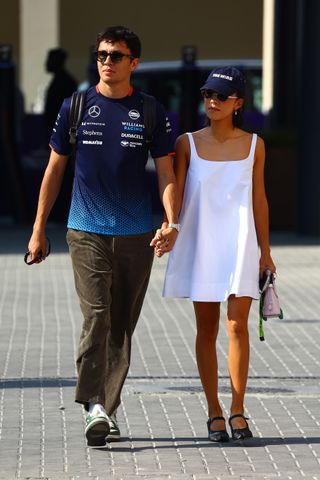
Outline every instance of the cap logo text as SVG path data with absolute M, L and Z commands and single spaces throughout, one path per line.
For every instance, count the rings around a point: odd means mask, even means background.
M 211 76 L 215 77 L 225 79 L 229 81 L 232 81 L 233 79 L 233 77 L 227 75 L 215 73 Z

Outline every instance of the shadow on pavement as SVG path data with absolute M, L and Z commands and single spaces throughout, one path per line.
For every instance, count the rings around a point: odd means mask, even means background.
M 135 437 L 131 439 L 126 437 L 122 438 L 120 442 L 112 442 L 112 452 L 139 452 L 147 450 L 160 449 L 168 449 L 177 448 L 181 449 L 200 448 L 208 447 L 213 448 L 234 448 L 243 447 L 247 448 L 260 447 L 264 448 L 265 446 L 272 445 L 294 445 L 303 444 L 307 445 L 312 444 L 320 444 L 320 437 L 269 437 L 249 439 L 241 443 L 237 443 L 232 441 L 221 443 L 209 442 L 207 437 L 177 437 L 173 438 L 169 437 L 155 437 L 151 439 L 148 437 Z M 132 442 L 135 444 L 139 442 L 144 442 L 148 443 L 152 441 L 152 442 L 156 443 L 156 446 L 150 445 L 140 447 L 132 446 L 125 447 L 121 445 L 125 442 Z M 95 450 L 105 451 L 109 451 L 109 446 L 95 448 Z M 168 445 L 158 445 L 162 442 Z M 171 445 L 173 441 L 177 445 Z
M 36 377 L 32 378 L 16 378 L 0 379 L 0 388 L 3 389 L 29 388 L 45 388 L 68 387 L 74 387 L 76 384 L 76 377 L 65 378 L 47 377 Z

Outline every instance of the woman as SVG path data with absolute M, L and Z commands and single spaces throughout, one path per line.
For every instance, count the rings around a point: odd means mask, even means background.
M 208 118 L 208 126 L 191 134 L 183 134 L 177 139 L 175 169 L 179 193 L 178 204 L 180 225 L 173 225 L 179 232 L 168 262 L 163 293 L 165 297 L 188 297 L 193 301 L 197 325 L 196 348 L 197 363 L 208 406 L 208 437 L 213 442 L 228 441 L 229 437 L 218 396 L 218 374 L 216 344 L 219 326 L 220 302 L 227 301 L 227 328 L 229 340 L 228 365 L 231 383 L 232 397 L 230 409 L 229 423 L 233 440 L 241 440 L 252 437 L 244 412 L 244 398 L 248 375 L 249 353 L 248 317 L 252 300 L 259 297 L 259 277 L 267 267 L 275 273 L 275 266 L 270 254 L 268 208 L 264 185 L 264 173 L 265 151 L 262 139 L 239 128 L 244 100 L 245 79 L 238 69 L 231 67 L 223 67 L 212 72 L 201 89 L 204 100 L 205 111 Z M 171 248 L 167 235 L 170 231 L 165 221 L 154 240 L 156 255 L 160 256 Z M 260 261 L 257 239 L 260 246 Z

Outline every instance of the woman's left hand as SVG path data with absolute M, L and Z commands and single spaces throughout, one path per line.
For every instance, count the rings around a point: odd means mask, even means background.
M 270 269 L 271 273 L 276 273 L 276 267 L 274 263 L 270 254 L 261 254 L 259 267 L 259 271 L 260 279 L 262 276 L 264 271 L 268 269 L 269 271 Z

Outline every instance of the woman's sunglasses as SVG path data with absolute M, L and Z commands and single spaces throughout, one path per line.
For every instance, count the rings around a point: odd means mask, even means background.
M 95 60 L 100 62 L 100 63 L 104 64 L 109 56 L 112 63 L 120 63 L 124 57 L 127 57 L 131 59 L 135 59 L 133 58 L 135 57 L 129 54 L 121 53 L 123 52 L 114 50 L 116 51 L 109 52 L 103 50 L 94 52 L 94 56 Z
M 222 94 L 219 93 L 213 90 L 202 90 L 201 93 L 204 99 L 216 99 L 220 101 L 220 102 L 224 102 L 229 99 L 237 99 L 240 97 L 234 96 L 230 96 Z

